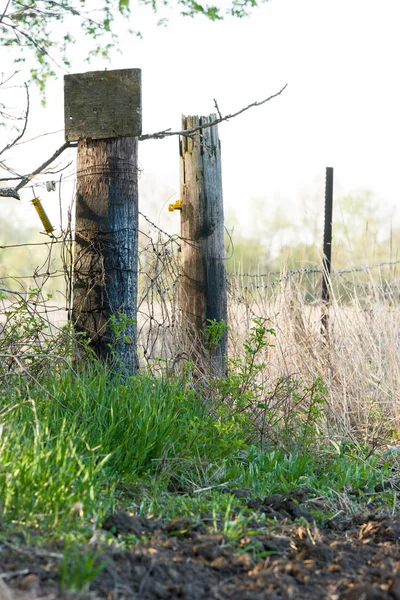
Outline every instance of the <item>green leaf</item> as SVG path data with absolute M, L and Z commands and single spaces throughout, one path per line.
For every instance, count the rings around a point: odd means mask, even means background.
M 118 7 L 121 14 L 124 14 L 124 12 L 129 12 L 130 8 L 130 0 L 119 0 L 119 7 Z

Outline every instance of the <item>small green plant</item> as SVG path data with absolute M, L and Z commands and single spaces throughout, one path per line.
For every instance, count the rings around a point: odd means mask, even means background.
M 204 332 L 205 347 L 209 353 L 216 349 L 222 338 L 227 331 L 229 331 L 229 327 L 223 320 L 219 321 L 215 319 L 207 319 L 208 324 L 205 329 Z
M 129 317 L 124 313 L 119 313 L 111 316 L 109 320 L 109 326 L 111 331 L 113 335 L 113 342 L 109 345 L 110 349 L 114 348 L 116 344 L 122 343 L 126 344 L 130 344 L 132 341 L 128 333 L 129 329 L 136 325 L 136 320 Z
M 244 344 L 244 356 L 229 361 L 227 377 L 218 379 L 217 384 L 220 402 L 227 405 L 231 411 L 237 414 L 243 413 L 260 404 L 265 390 L 260 377 L 266 365 L 262 355 L 264 349 L 273 346 L 268 340 L 269 336 L 276 336 L 274 328 L 267 328 L 264 321 L 259 318 L 255 318 L 248 337 Z
M 99 563 L 99 554 L 91 549 L 84 549 L 83 551 L 75 541 L 65 546 L 64 554 L 59 573 L 60 577 L 60 587 L 62 592 L 87 592 L 91 583 L 107 564 L 106 560 Z
M 62 366 L 66 367 L 66 363 L 72 356 L 73 349 L 77 341 L 71 322 L 56 330 L 50 324 L 47 314 L 42 310 L 37 309 L 53 298 L 51 294 L 45 294 L 38 288 L 30 288 L 26 295 L 11 302 L 3 313 L 6 318 L 0 339 L 0 352 L 2 353 L 5 367 L 7 371 L 17 371 L 19 376 L 23 371 L 25 375 L 37 377 L 45 372 L 52 373 L 48 358 L 57 359 L 57 369 Z M 4 294 L 0 299 L 10 300 Z
M 203 332 L 205 349 L 208 355 L 209 364 L 208 367 L 209 395 L 211 399 L 214 399 L 215 377 L 223 375 L 224 374 L 216 372 L 214 365 L 214 361 L 215 353 L 222 339 L 229 329 L 229 327 L 223 320 L 219 321 L 215 319 L 207 319 L 208 324 Z
M 108 328 L 111 339 L 110 343 L 108 345 L 109 352 L 108 357 L 109 364 L 113 366 L 118 372 L 125 372 L 125 365 L 123 357 L 128 349 L 132 346 L 136 336 L 135 330 L 136 326 L 136 320 L 131 318 L 124 313 L 118 313 L 112 315 L 108 322 Z
M 286 448 L 290 452 L 295 446 L 299 448 L 315 446 L 316 441 L 320 438 L 325 417 L 326 389 L 320 377 L 309 385 L 301 387 L 299 382 L 292 377 L 280 378 L 271 390 L 265 385 L 265 374 L 267 366 L 265 358 L 265 350 L 274 346 L 269 339 L 276 336 L 275 329 L 267 327 L 263 319 L 255 317 L 247 339 L 243 345 L 243 355 L 228 362 L 228 371 L 225 377 L 216 377 L 211 371 L 212 351 L 217 345 L 227 326 L 222 322 L 210 321 L 205 331 L 206 347 L 210 356 L 209 395 L 212 400 L 218 400 L 216 411 L 225 424 L 231 419 L 246 421 L 251 427 L 247 427 L 248 441 L 254 441 L 257 435 L 262 447 L 265 442 Z
M 291 415 L 290 412 L 284 426 L 285 432 L 290 435 L 297 429 L 298 433 L 295 437 L 300 448 L 306 447 L 309 451 L 316 444 L 321 435 L 323 424 L 325 420 L 326 394 L 327 390 L 321 378 L 317 378 L 311 386 L 305 386 L 301 393 L 293 392 L 294 408 Z

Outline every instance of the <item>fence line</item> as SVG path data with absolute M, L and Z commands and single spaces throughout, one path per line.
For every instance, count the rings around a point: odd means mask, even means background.
M 246 279 L 257 280 L 258 284 L 251 281 L 245 283 L 242 287 L 253 287 L 257 289 L 267 289 L 283 283 L 298 275 L 322 275 L 324 270 L 320 267 L 302 267 L 297 269 L 268 271 L 260 273 L 252 272 L 248 273 L 234 272 L 227 272 L 227 280 L 242 281 Z M 179 242 L 185 239 L 177 234 L 170 235 L 145 214 L 139 210 L 140 216 L 157 231 L 157 241 L 151 234 L 140 229 L 139 233 L 148 240 L 148 247 L 140 249 L 141 256 L 150 250 L 154 253 L 158 253 L 159 258 L 174 254 L 174 249 L 181 250 Z M 345 277 L 346 274 L 367 272 L 376 269 L 380 269 L 384 267 L 392 267 L 400 264 L 400 260 L 385 261 L 369 265 L 359 265 L 346 268 L 332 270 L 332 277 L 341 277 L 347 283 L 356 287 L 363 288 L 384 286 L 389 287 L 393 286 L 397 288 L 397 283 L 385 281 L 384 285 L 377 282 L 360 284 Z M 70 267 L 64 264 L 62 269 L 49 270 L 45 268 L 49 263 L 52 256 L 48 256 L 41 267 L 36 267 L 34 272 L 30 275 L 0 275 L 0 281 L 12 280 L 19 281 L 42 278 L 49 279 L 65 276 Z M 53 245 L 61 244 L 64 251 L 67 244 L 72 242 L 73 231 L 71 229 L 70 234 L 71 238 L 66 238 L 64 233 L 58 237 L 51 235 L 49 240 L 44 242 L 32 242 L 0 245 L 0 250 L 6 250 L 18 248 L 41 247 L 47 247 L 51 253 Z M 33 292 L 0 288 L 3 293 L 28 294 Z M 273 276 L 278 276 L 274 280 L 263 283 L 258 283 L 265 279 L 269 280 Z M 176 245 L 175 249 L 167 247 L 171 245 Z M 41 286 L 42 288 L 45 282 L 37 282 Z
M 0 273 L 0 350 L 5 351 L 12 340 L 11 349 L 29 352 L 29 336 L 35 336 L 34 331 L 27 332 L 15 342 L 16 322 L 22 323 L 22 313 L 26 313 L 32 321 L 33 327 L 37 319 L 38 334 L 49 341 L 51 336 L 60 332 L 71 316 L 72 292 L 72 252 L 74 232 L 70 226 L 57 237 L 53 236 L 43 242 L 0 245 L 1 253 L 13 252 L 24 247 L 33 247 L 37 253 L 42 253 L 41 264 L 35 268 L 31 275 Z M 179 298 L 180 256 L 180 236 L 169 234 L 141 211 L 140 216 L 151 228 L 140 227 L 139 262 L 138 337 L 142 360 L 147 363 L 176 355 L 176 347 L 182 342 L 179 331 L 180 321 Z M 229 309 L 231 316 L 238 310 L 245 310 L 250 318 L 257 316 L 268 317 L 266 313 L 268 301 L 272 301 L 278 290 L 286 291 L 284 286 L 294 280 L 299 291 L 307 302 L 319 305 L 322 267 L 303 267 L 298 269 L 257 273 L 227 273 Z M 345 305 L 355 293 L 362 301 L 376 296 L 392 302 L 399 301 L 400 281 L 372 273 L 380 269 L 392 268 L 400 264 L 400 259 L 334 270 L 331 274 L 332 290 Z M 365 282 L 352 276 L 367 274 L 370 280 Z

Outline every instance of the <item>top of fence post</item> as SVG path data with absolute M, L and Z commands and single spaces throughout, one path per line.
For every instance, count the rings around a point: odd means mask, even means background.
M 82 138 L 101 139 L 123 137 L 135 137 L 141 135 L 142 127 L 141 69 L 124 69 L 109 71 L 96 71 L 64 76 L 64 88 L 65 104 L 64 108 L 65 126 L 65 141 L 77 141 Z

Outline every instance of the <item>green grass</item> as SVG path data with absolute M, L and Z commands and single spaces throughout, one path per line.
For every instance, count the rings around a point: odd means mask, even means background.
M 169 381 L 147 375 L 123 379 L 96 364 L 78 377 L 70 370 L 55 374 L 51 380 L 41 381 L 41 387 L 21 381 L 14 395 L 3 395 L 1 407 L 0 497 L 3 522 L 38 527 L 49 535 L 66 539 L 70 532 L 80 530 L 89 534 L 105 515 L 116 507 L 132 509 L 143 514 L 151 513 L 165 518 L 186 515 L 195 520 L 210 512 L 220 518 L 234 509 L 246 509 L 246 503 L 222 492 L 223 488 L 247 487 L 256 498 L 297 487 L 306 487 L 334 501 L 336 495 L 350 489 L 370 490 L 390 477 L 395 457 L 382 460 L 376 453 L 366 459 L 358 447 L 341 452 L 339 447 L 317 440 L 315 444 L 294 446 L 290 453 L 278 448 L 262 451 L 256 446 L 247 446 L 251 424 L 247 417 L 207 403 L 188 381 Z
M 2 429 L 0 465 L 0 492 L 3 515 L 11 519 L 27 522 L 36 521 L 48 525 L 65 527 L 65 520 L 75 519 L 83 514 L 87 518 L 98 519 L 113 506 L 115 488 L 124 489 L 150 477 L 164 488 L 173 489 L 189 479 L 196 485 L 202 482 L 210 465 L 226 459 L 239 449 L 245 448 L 242 432 L 234 419 L 222 419 L 209 413 L 206 403 L 190 389 L 149 376 L 138 376 L 124 380 L 97 366 L 78 378 L 70 371 L 56 375 L 52 380 L 42 382 L 42 386 L 20 387 L 18 396 L 2 398 Z M 21 398 L 22 392 L 26 394 L 26 399 Z M 45 393 L 43 388 L 47 389 L 51 396 Z

